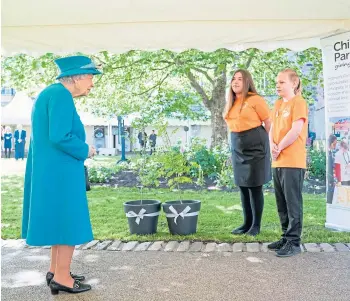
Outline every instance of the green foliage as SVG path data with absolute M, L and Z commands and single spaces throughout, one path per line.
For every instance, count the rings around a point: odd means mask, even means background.
M 212 148 L 213 149 L 208 149 L 206 145 L 205 139 L 194 138 L 190 149 L 186 151 L 186 157 L 188 161 L 192 163 L 191 176 L 198 177 L 200 171 L 206 176 L 213 178 L 217 177 L 219 173 L 221 173 L 222 168 L 230 157 L 230 154 L 228 146 L 226 143 L 219 144 Z
M 197 176 L 199 173 L 199 166 L 204 175 L 211 177 L 215 177 L 218 170 L 218 162 L 215 157 L 213 153 L 206 147 L 204 139 L 192 139 L 192 144 L 190 149 L 186 153 L 187 160 L 196 164 L 192 165 L 191 174 Z
M 180 184 L 188 183 L 192 183 L 193 181 L 188 175 L 190 174 L 191 166 L 182 152 L 176 149 L 172 149 L 169 151 L 163 153 L 159 155 L 159 160 L 162 164 L 161 175 L 168 180 L 168 184 L 171 190 L 175 188 L 180 189 Z
M 129 164 L 129 168 L 138 174 L 138 179 L 143 187 L 158 187 L 160 183 L 159 179 L 161 175 L 160 170 L 161 165 L 156 159 L 155 161 L 156 156 L 149 156 L 143 155 L 143 156 L 139 158 L 135 161 Z
M 309 175 L 320 179 L 325 179 L 326 171 L 326 154 L 324 150 L 310 149 L 309 148 L 308 155 L 308 169 Z
M 255 49 L 250 49 L 240 52 L 235 52 L 225 49 L 220 49 L 213 52 L 204 52 L 192 49 L 179 53 L 166 50 L 152 51 L 131 51 L 120 54 L 113 54 L 106 51 L 102 51 L 91 56 L 97 63 L 102 64 L 103 75 L 96 77 L 95 86 L 89 98 L 83 98 L 78 100 L 98 115 L 104 116 L 117 115 L 127 115 L 135 112 L 139 112 L 144 123 L 148 124 L 162 117 L 174 117 L 196 119 L 208 119 L 207 110 L 211 111 L 217 105 L 223 107 L 224 99 L 219 100 L 214 99 L 215 91 L 219 83 L 218 79 L 223 79 L 228 83 L 234 71 L 239 68 L 247 68 L 252 74 L 259 92 L 266 95 L 275 95 L 275 79 L 278 72 L 287 67 L 296 69 L 300 75 L 306 63 L 312 63 L 309 73 L 302 76 L 303 86 L 307 88 L 322 83 L 322 66 L 321 51 L 317 49 L 309 49 L 302 52 L 292 52 L 287 49 L 279 49 L 272 52 L 265 52 Z M 2 57 L 1 62 L 2 73 L 1 82 L 2 86 L 10 86 L 34 95 L 44 86 L 54 82 L 57 75 L 57 68 L 53 61 L 60 56 L 50 53 L 37 58 L 22 54 L 11 57 Z M 305 96 L 312 103 L 313 93 L 312 89 L 304 89 Z M 193 111 L 193 105 L 200 109 Z
M 106 183 L 110 181 L 114 172 L 112 168 L 110 168 L 103 166 L 93 166 L 88 169 L 89 175 L 89 181 L 92 183 Z
M 234 177 L 232 165 L 225 166 L 227 165 L 225 164 L 223 164 L 221 169 L 219 173 L 217 175 L 215 182 L 217 187 L 222 188 L 222 187 L 226 187 L 230 189 L 233 189 L 235 186 L 234 181 Z
M 96 164 L 92 166 L 89 166 L 88 169 L 89 179 L 90 183 L 108 183 L 112 179 L 113 175 L 123 170 L 128 168 L 128 164 L 117 164 L 119 165 L 110 164 L 106 166 L 104 165 Z

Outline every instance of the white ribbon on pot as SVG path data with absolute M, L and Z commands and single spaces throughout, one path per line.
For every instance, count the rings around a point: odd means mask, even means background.
M 126 213 L 126 217 L 129 217 L 136 218 L 135 222 L 139 225 L 141 219 L 142 219 L 146 216 L 151 217 L 158 216 L 160 213 L 160 211 L 152 213 L 145 214 L 146 210 L 147 209 L 142 208 L 139 212 L 138 214 L 133 211 L 130 211 Z
M 180 213 L 179 214 L 173 206 L 170 206 L 169 209 L 172 213 L 170 213 L 166 214 L 166 217 L 174 218 L 174 223 L 177 224 L 177 219 L 180 215 L 184 220 L 185 217 L 196 216 L 199 214 L 199 211 L 187 213 L 192 209 L 190 208 L 192 207 L 188 206 Z

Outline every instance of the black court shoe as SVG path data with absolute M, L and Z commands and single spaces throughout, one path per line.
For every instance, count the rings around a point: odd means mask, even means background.
M 91 285 L 81 283 L 80 281 L 76 280 L 74 281 L 73 288 L 67 287 L 62 285 L 58 283 L 53 280 L 52 279 L 49 286 L 50 288 L 52 296 L 53 295 L 58 295 L 60 291 L 64 292 L 71 293 L 75 294 L 85 292 L 91 290 Z
M 54 277 L 54 273 L 48 272 L 47 272 L 46 276 L 46 280 L 48 287 L 51 281 Z M 79 275 L 77 275 L 70 273 L 71 276 L 74 280 L 83 281 L 85 280 L 85 276 Z

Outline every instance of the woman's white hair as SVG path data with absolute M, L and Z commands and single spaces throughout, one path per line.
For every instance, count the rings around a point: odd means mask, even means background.
M 79 75 L 75 75 L 71 76 L 63 77 L 59 79 L 58 79 L 61 83 L 72 84 L 73 84 L 75 80 L 85 79 L 84 78 L 89 74 L 81 74 Z

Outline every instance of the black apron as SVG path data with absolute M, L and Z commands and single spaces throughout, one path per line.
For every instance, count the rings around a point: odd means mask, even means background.
M 270 150 L 268 134 L 262 126 L 241 132 L 231 132 L 231 143 L 232 159 L 235 182 L 236 186 L 251 187 L 260 186 L 268 182 L 272 179 L 271 168 Z

